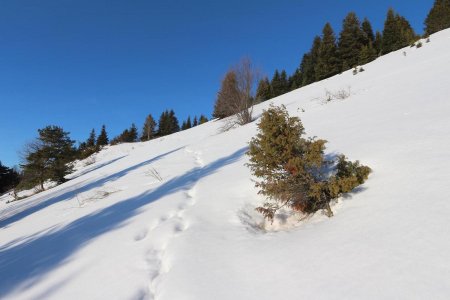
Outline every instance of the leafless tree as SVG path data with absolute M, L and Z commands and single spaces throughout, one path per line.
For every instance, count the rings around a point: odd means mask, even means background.
M 255 97 L 254 93 L 256 84 L 259 78 L 259 72 L 253 65 L 250 59 L 246 57 L 244 58 L 235 66 L 231 70 L 227 72 L 223 80 L 216 102 L 214 112 L 214 116 L 220 118 L 231 117 L 226 120 L 223 130 L 227 130 L 236 125 L 243 125 L 252 121 L 253 106 Z

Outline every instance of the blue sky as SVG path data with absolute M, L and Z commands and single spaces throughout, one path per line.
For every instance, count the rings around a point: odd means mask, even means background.
M 93 127 L 98 131 L 104 123 L 111 138 L 135 122 L 139 129 L 149 112 L 156 118 L 167 108 L 173 108 L 180 121 L 189 116 L 204 114 L 210 116 L 223 73 L 243 56 L 249 56 L 270 77 L 276 68 L 294 72 L 303 54 L 310 48 L 313 37 L 319 33 L 328 20 L 338 34 L 342 20 L 349 11 L 355 11 L 361 19 L 367 15 L 375 29 L 381 30 L 387 9 L 392 7 L 409 20 L 417 32 L 422 33 L 424 19 L 434 0 L 409 1 L 395 0 L 362 1 L 358 0 L 293 1 L 247 1 L 243 0 L 213 1 L 154 1 L 78 0 L 30 1 L 2 0 L 0 7 L 0 161 L 10 166 L 19 162 L 17 152 L 24 144 L 37 136 L 37 129 L 49 125 L 61 125 L 77 141 L 85 140 Z

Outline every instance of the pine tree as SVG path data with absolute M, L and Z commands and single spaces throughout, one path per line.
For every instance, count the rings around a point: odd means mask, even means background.
M 239 93 L 237 83 L 236 73 L 234 71 L 230 71 L 226 73 L 226 74 L 223 80 L 222 79 L 221 87 L 218 93 L 214 108 L 213 117 L 222 119 L 223 118 L 230 116 L 234 114 L 234 110 L 230 106 L 230 99 L 239 98 Z
M 291 91 L 301 87 L 302 85 L 302 74 L 300 68 L 297 68 L 292 76 L 291 75 L 289 79 L 289 83 L 290 89 Z
M 427 35 L 429 35 L 439 31 L 450 27 L 450 0 L 435 0 L 434 4 L 427 16 L 425 22 L 425 31 Z
M 395 13 L 393 9 L 389 9 L 387 15 L 386 20 L 384 25 L 382 43 L 382 54 L 386 54 L 397 50 L 407 46 L 413 42 L 417 37 L 409 22 L 403 17 Z
M 97 139 L 96 145 L 99 149 L 104 146 L 108 145 L 109 141 L 105 126 L 106 125 L 102 125 L 102 128 L 100 133 Z
M 197 116 L 194 116 L 193 123 L 193 127 L 197 126 L 198 125 L 198 121 Z
M 375 40 L 375 36 L 370 21 L 366 18 L 365 17 L 361 25 L 362 30 L 364 34 L 364 38 L 365 40 L 364 44 L 368 47 L 371 42 L 373 44 Z
M 178 121 L 173 110 L 165 110 L 161 115 L 159 120 L 158 131 L 158 136 L 163 136 L 171 134 L 179 131 L 180 129 Z
M 368 63 L 376 59 L 377 55 L 377 53 L 375 49 L 373 48 L 372 43 L 367 44 L 369 45 L 365 45 L 363 46 L 359 55 L 359 61 L 358 59 L 359 65 L 363 65 Z
M 137 142 L 138 138 L 138 131 L 136 126 L 133 122 L 129 130 L 129 134 L 127 142 Z
M 186 126 L 187 128 L 185 129 L 189 129 L 193 127 L 192 126 L 190 117 L 189 115 L 186 121 Z
M 324 167 L 332 165 L 333 161 L 326 161 L 324 154 L 326 140 L 306 139 L 302 138 L 304 131 L 303 125 L 297 117 L 290 117 L 285 107 L 276 107 L 272 106 L 264 112 L 258 125 L 258 134 L 251 140 L 248 153 L 250 157 L 248 166 L 259 180 L 255 185 L 260 189 L 259 193 L 267 197 L 268 201 L 256 209 L 271 221 L 279 209 L 283 207 L 289 208 L 296 212 L 311 213 L 324 208 L 329 216 L 333 216 L 329 203 L 344 193 L 349 192 L 366 180 L 371 169 L 356 162 L 347 161 L 343 155 L 338 158 L 335 175 L 329 175 Z
M 49 126 L 38 130 L 39 136 L 35 142 L 28 146 L 25 156 L 25 162 L 22 166 L 24 173 L 24 178 L 32 184 L 39 184 L 42 190 L 44 189 L 44 182 L 49 179 L 59 183 L 66 181 L 65 176 L 71 172 L 72 168 L 68 163 L 74 159 L 75 151 L 73 147 L 74 142 L 69 138 L 69 133 L 64 131 L 61 127 L 55 126 Z
M 400 34 L 398 28 L 395 14 L 393 9 L 389 9 L 387 15 L 386 20 L 384 24 L 383 34 L 382 47 L 382 53 L 385 54 L 393 51 L 396 50 L 396 45 Z
M 201 115 L 199 119 L 199 123 L 200 125 L 205 123 L 208 122 L 208 118 L 206 116 L 202 115 Z
M 92 129 L 90 133 L 89 137 L 86 142 L 86 147 L 91 149 L 95 149 L 96 145 L 96 138 L 95 129 Z
M 152 115 L 150 113 L 146 118 L 144 124 L 141 137 L 140 140 L 143 141 L 148 141 L 152 139 L 153 139 L 156 134 L 156 123 Z
M 21 177 L 19 173 L 19 172 L 12 168 L 3 165 L 1 161 L 0 162 L 0 195 L 15 187 L 19 184 Z
M 270 83 L 271 91 L 270 93 L 272 97 L 276 97 L 280 95 L 281 95 L 281 87 L 282 85 L 279 71 L 276 69 Z
M 269 81 L 267 77 L 265 77 L 259 81 L 256 93 L 256 102 L 258 103 L 263 102 L 272 98 L 271 93 L 271 86 Z
M 302 86 L 310 84 L 316 81 L 315 67 L 317 63 L 319 55 L 319 50 L 322 42 L 320 36 L 315 36 L 312 47 L 310 51 L 304 55 L 300 67 L 300 71 L 302 75 Z
M 345 71 L 358 65 L 359 55 L 364 44 L 364 37 L 365 35 L 361 28 L 359 20 L 357 16 L 354 12 L 350 12 L 346 17 L 343 22 L 343 26 L 342 30 L 340 34 L 338 45 L 338 50 L 339 54 L 342 64 L 341 70 Z
M 340 65 L 339 59 L 337 53 L 337 49 L 335 35 L 330 23 L 327 23 L 323 29 L 323 33 L 321 43 L 319 47 L 317 62 L 314 69 L 315 71 L 315 76 L 316 80 L 321 80 L 330 77 L 339 73 Z
M 381 55 L 382 47 L 382 35 L 378 30 L 376 33 L 373 47 L 376 52 L 376 55 L 377 57 Z

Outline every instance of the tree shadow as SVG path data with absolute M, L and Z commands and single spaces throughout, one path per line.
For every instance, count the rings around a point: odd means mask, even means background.
M 124 176 L 130 172 L 143 166 L 150 164 L 163 158 L 166 156 L 178 151 L 184 147 L 183 146 L 150 159 L 129 167 L 105 177 L 100 178 L 92 182 L 82 186 L 78 186 L 84 183 L 83 182 L 61 190 L 52 197 L 37 204 L 34 202 L 38 202 L 40 198 L 49 197 L 45 195 L 29 203 L 24 204 L 25 206 L 29 205 L 30 206 L 21 211 L 14 214 L 16 210 L 14 209 L 8 213 L 4 213 L 0 220 L 0 228 L 6 227 L 13 223 L 18 221 L 34 213 L 54 204 L 63 200 L 70 199 L 76 195 L 92 189 L 94 188 L 103 186 L 106 182 L 114 181 Z M 70 181 L 63 185 L 71 185 Z M 16 209 L 22 208 L 21 206 Z
M 214 173 L 221 168 L 238 160 L 245 154 L 248 148 L 243 148 L 228 156 L 224 157 L 201 168 L 197 167 L 192 169 L 180 176 L 176 177 L 145 193 L 112 205 L 103 209 L 80 218 L 60 229 L 54 229 L 44 235 L 30 239 L 20 244 L 12 246 L 0 252 L 0 273 L 2 277 L 0 281 L 0 298 L 9 294 L 16 289 L 29 289 L 49 272 L 68 261 L 72 254 L 94 239 L 105 233 L 122 227 L 128 219 L 139 214 L 139 209 L 163 197 L 174 193 L 192 188 L 197 181 Z M 121 172 L 128 171 L 136 167 L 131 167 Z
M 108 161 L 103 163 L 98 164 L 93 166 L 85 167 L 84 170 L 78 173 L 75 173 L 76 175 L 72 177 L 70 177 L 70 180 L 72 180 L 79 177 L 89 173 L 106 166 L 111 164 L 128 156 L 129 155 L 124 155 L 119 157 Z

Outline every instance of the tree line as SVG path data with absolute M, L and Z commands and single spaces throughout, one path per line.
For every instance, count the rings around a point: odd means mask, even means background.
M 304 54 L 299 65 L 293 74 L 289 75 L 285 70 L 275 70 L 271 80 L 266 76 L 258 79 L 256 86 L 256 93 L 253 95 L 241 96 L 246 94 L 242 86 L 244 80 L 238 76 L 235 66 L 225 74 L 214 105 L 213 116 L 217 118 L 223 118 L 240 113 L 251 111 L 249 103 L 254 104 L 262 102 L 315 82 L 334 76 L 357 66 L 366 64 L 381 56 L 415 43 L 420 37 L 413 29 L 407 19 L 396 12 L 392 8 L 388 10 L 382 31 L 374 31 L 370 22 L 366 17 L 361 22 L 356 13 L 351 12 L 344 18 L 341 31 L 337 37 L 330 23 L 325 24 L 320 35 L 316 36 L 313 40 L 310 50 Z M 436 0 L 424 21 L 425 27 L 424 37 L 436 32 L 450 27 L 450 0 Z M 250 68 L 250 74 L 255 77 L 257 72 Z
M 21 154 L 21 158 L 20 169 L 14 168 L 8 168 L 0 163 L 0 194 L 14 189 L 14 196 L 18 199 L 16 191 L 19 190 L 35 188 L 38 192 L 46 189 L 45 182 L 50 181 L 59 184 L 67 181 L 66 176 L 73 171 L 74 161 L 78 159 L 84 159 L 99 151 L 105 146 L 123 143 L 131 143 L 141 141 L 148 141 L 158 137 L 162 137 L 179 131 L 188 129 L 207 122 L 208 118 L 204 115 L 194 116 L 192 122 L 190 116 L 184 121 L 180 128 L 178 121 L 173 110 L 166 110 L 161 115 L 157 123 L 150 113 L 146 118 L 140 135 L 134 122 L 130 128 L 125 129 L 122 133 L 110 140 L 105 125 L 102 126 L 99 134 L 97 137 L 95 129 L 92 129 L 87 139 L 76 146 L 75 141 L 70 138 L 70 133 L 66 131 L 61 127 L 53 125 L 47 126 L 38 130 L 38 136 L 31 142 L 25 145 Z

